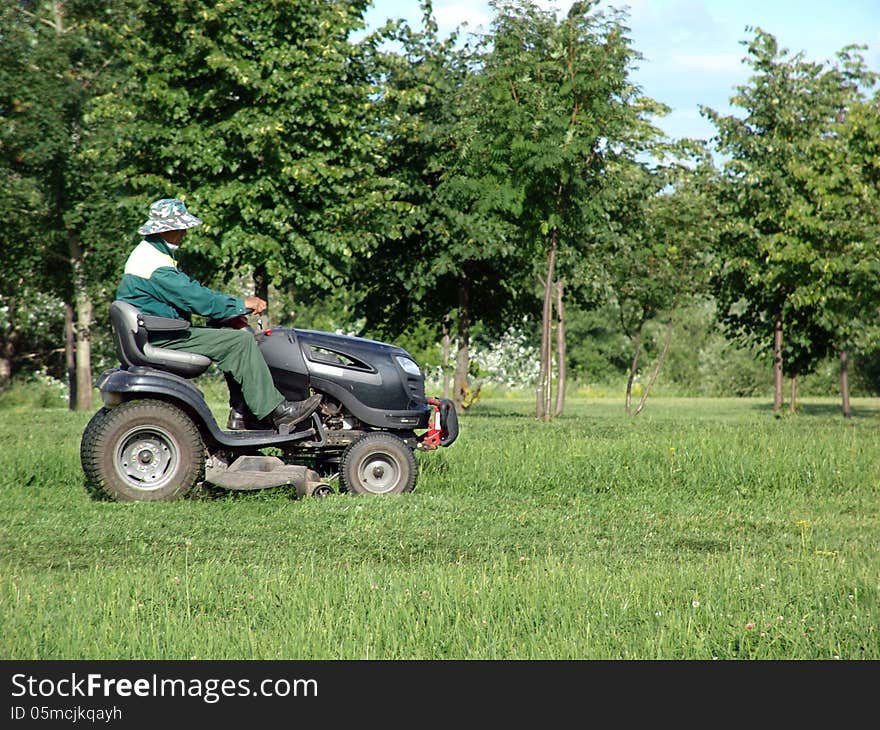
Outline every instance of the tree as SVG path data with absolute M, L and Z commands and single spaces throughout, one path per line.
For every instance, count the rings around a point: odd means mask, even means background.
M 829 140 L 839 139 L 840 115 L 859 95 L 859 83 L 872 83 L 872 76 L 860 62 L 850 63 L 846 50 L 840 54 L 841 66 L 812 63 L 779 47 L 774 36 L 756 28 L 754 39 L 748 44 L 749 62 L 755 71 L 748 85 L 739 87 L 731 102 L 746 111 L 745 119 L 721 115 L 705 107 L 703 111 L 718 129 L 718 151 L 730 157 L 725 164 L 719 200 L 725 213 L 712 284 L 726 329 L 743 342 L 772 343 L 774 378 L 774 413 L 781 409 L 783 375 L 807 373 L 823 353 L 828 334 L 826 305 L 830 299 L 849 298 L 846 285 L 831 297 L 835 270 L 844 265 L 840 256 L 841 231 L 847 228 L 840 215 L 827 216 L 827 170 L 820 161 L 826 159 Z M 789 351 L 791 366 L 786 369 L 784 331 L 796 325 L 800 327 Z
M 705 272 L 709 263 L 715 231 L 712 199 L 707 188 L 715 170 L 702 146 L 691 142 L 679 143 L 675 161 L 669 165 L 650 164 L 627 160 L 616 162 L 614 175 L 617 184 L 606 191 L 605 206 L 611 223 L 609 232 L 600 245 L 602 266 L 609 290 L 608 298 L 617 309 L 621 328 L 633 344 L 625 395 L 625 413 L 638 415 L 642 410 L 670 347 L 676 310 L 693 298 L 706 292 Z M 666 318 L 664 342 L 652 372 L 642 392 L 640 402 L 633 413 L 631 400 L 634 381 L 639 370 L 646 324 L 659 317 Z
M 592 278 L 585 265 L 598 230 L 605 228 L 605 213 L 597 203 L 603 187 L 615 184 L 612 161 L 632 157 L 644 149 L 660 134 L 646 119 L 649 114 L 665 112 L 665 108 L 641 96 L 628 78 L 629 69 L 638 56 L 630 47 L 620 11 L 598 12 L 595 2 L 575 2 L 564 20 L 521 0 L 492 2 L 496 13 L 490 37 L 485 38 L 480 70 L 476 77 L 478 107 L 473 115 L 479 125 L 473 144 L 475 155 L 480 155 L 485 189 L 494 193 L 497 211 L 516 224 L 520 245 L 529 252 L 542 290 L 541 372 L 536 390 L 536 416 L 545 421 L 562 411 L 564 380 L 557 375 L 556 407 L 552 403 L 552 377 L 554 309 L 561 315 L 562 291 L 570 292 L 569 279 L 575 279 L 575 286 Z M 557 349 L 564 349 L 564 320 L 557 320 Z
M 107 30 L 128 73 L 93 109 L 107 132 L 103 146 L 118 150 L 118 180 L 124 181 L 128 198 L 144 209 L 154 198 L 180 196 L 205 222 L 188 243 L 188 255 L 199 257 L 208 278 L 229 280 L 233 272 L 252 271 L 256 287 L 266 294 L 269 284 L 296 290 L 300 296 L 318 296 L 343 285 L 350 263 L 382 229 L 382 209 L 388 185 L 377 173 L 384 143 L 371 114 L 373 93 L 362 51 L 347 40 L 351 31 L 360 27 L 367 0 L 315 3 L 302 0 L 283 2 L 216 3 L 203 0 L 138 1 L 130 23 Z
M 101 8 L 83 0 L 5 2 L 2 7 L 3 42 L 0 46 L 0 116 L 4 121 L 0 138 L 0 163 L 3 167 L 3 214 L 10 240 L 4 251 L 7 263 L 0 274 L 11 309 L 21 308 L 22 289 L 52 293 L 64 302 L 68 324 L 67 342 L 71 406 L 85 410 L 91 409 L 92 392 L 90 328 L 92 320 L 94 286 L 106 276 L 106 257 L 100 254 L 102 237 L 88 238 L 88 234 L 101 227 L 87 228 L 77 210 L 88 205 L 91 191 L 103 190 L 103 168 L 86 164 L 81 156 L 84 137 L 89 133 L 85 112 L 89 100 L 106 81 L 110 52 L 95 33 L 97 19 L 115 15 L 122 10 Z M 12 316 L 13 329 L 6 333 L 0 379 L 10 374 L 9 364 L 19 337 L 14 328 L 16 317 Z
M 823 137 L 818 144 L 817 164 L 823 200 L 820 215 L 827 222 L 826 243 L 827 259 L 822 269 L 829 272 L 818 323 L 828 334 L 827 349 L 838 353 L 840 362 L 842 409 L 845 418 L 851 415 L 849 396 L 849 362 L 851 353 L 869 353 L 880 349 L 880 209 L 880 94 L 871 99 L 861 98 L 851 99 L 839 115 L 834 134 Z M 856 69 L 855 77 L 863 87 L 873 82 L 873 76 L 864 73 L 863 59 L 852 49 L 841 55 L 845 64 Z
M 450 334 L 446 328 L 452 323 L 456 333 L 455 371 L 451 396 L 459 409 L 467 407 L 474 396 L 469 387 L 471 327 L 475 320 L 501 331 L 518 308 L 519 290 L 509 283 L 523 267 L 518 263 L 512 225 L 494 213 L 491 193 L 473 165 L 474 89 L 470 82 L 475 62 L 467 45 L 459 46 L 457 33 L 441 39 L 430 3 L 424 2 L 422 28 L 417 31 L 405 24 L 391 24 L 369 40 L 377 48 L 373 65 L 383 90 L 374 107 L 387 135 L 386 175 L 397 183 L 385 236 L 354 266 L 353 277 L 360 291 L 356 310 L 365 317 L 365 329 L 393 338 L 418 329 L 432 333 L 435 340 Z M 390 43 L 395 50 L 379 52 Z

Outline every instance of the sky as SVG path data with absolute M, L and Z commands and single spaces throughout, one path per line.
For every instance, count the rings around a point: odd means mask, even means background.
M 745 43 L 755 37 L 746 27 L 756 27 L 775 36 L 780 45 L 812 62 L 834 61 L 837 52 L 851 44 L 867 46 L 862 52 L 870 68 L 880 72 L 880 0 L 620 0 L 602 0 L 601 7 L 614 7 L 626 11 L 634 49 L 644 57 L 632 77 L 645 95 L 672 108 L 671 114 L 656 123 L 672 138 L 691 137 L 708 140 L 714 135 L 715 127 L 698 112 L 701 105 L 738 117 L 740 110 L 732 108 L 728 103 L 737 86 L 747 83 L 751 69 L 742 61 L 747 55 Z M 459 26 L 464 34 L 489 30 L 492 12 L 487 0 L 433 0 L 434 15 L 443 36 Z M 365 17 L 369 29 L 381 26 L 387 18 L 402 18 L 417 28 L 421 23 L 419 0 L 375 0 Z M 563 15 L 572 4 L 571 0 L 537 0 L 535 4 Z

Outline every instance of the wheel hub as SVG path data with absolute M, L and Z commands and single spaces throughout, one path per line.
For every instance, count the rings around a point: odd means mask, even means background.
M 390 491 L 396 486 L 400 476 L 400 471 L 395 461 L 389 454 L 377 453 L 369 456 L 365 461 L 361 470 L 361 480 L 366 488 L 375 493 L 382 493 Z
M 116 461 L 118 473 L 132 486 L 142 490 L 152 490 L 161 487 L 173 476 L 178 458 L 174 439 L 162 429 L 136 429 L 121 440 Z

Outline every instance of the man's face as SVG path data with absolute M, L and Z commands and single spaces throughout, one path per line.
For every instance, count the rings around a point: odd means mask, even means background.
M 160 236 L 167 242 L 173 245 L 180 245 L 185 236 L 186 232 L 185 228 L 180 230 L 173 230 L 160 233 Z

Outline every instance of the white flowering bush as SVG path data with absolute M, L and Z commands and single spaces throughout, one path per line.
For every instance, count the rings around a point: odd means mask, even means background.
M 537 381 L 540 371 L 540 355 L 538 347 L 531 343 L 528 334 L 519 327 L 511 326 L 498 340 L 485 344 L 477 343 L 471 350 L 471 359 L 476 370 L 478 379 L 493 385 L 515 388 L 533 386 Z
M 39 367 L 26 375 L 15 380 L 5 389 L 0 394 L 0 408 L 64 408 L 68 405 L 69 392 L 66 383 L 54 377 L 48 373 L 45 367 Z
M 39 367 L 32 375 L 32 380 L 36 385 L 41 393 L 41 398 L 43 405 L 47 407 L 67 405 L 69 397 L 69 391 L 67 383 L 54 377 L 48 373 L 45 367 Z
M 6 364 L 11 366 L 14 377 L 43 385 L 41 378 L 46 377 L 56 378 L 65 375 L 63 353 L 65 309 L 63 301 L 56 297 L 24 286 L 15 295 L 15 302 L 11 295 L 0 295 L 0 342 L 6 348 L 13 340 L 12 359 Z
M 531 342 L 527 333 L 521 327 L 511 326 L 501 337 L 494 341 L 477 341 L 471 345 L 470 354 L 469 381 L 476 400 L 481 390 L 485 391 L 485 386 L 501 387 L 515 389 L 531 387 L 536 384 L 540 370 L 540 357 L 539 348 Z M 443 369 L 441 365 L 423 368 L 428 390 L 440 390 L 443 382 Z M 455 355 L 458 343 L 454 340 L 451 344 L 450 351 L 451 360 L 447 374 L 451 384 L 455 367 Z

